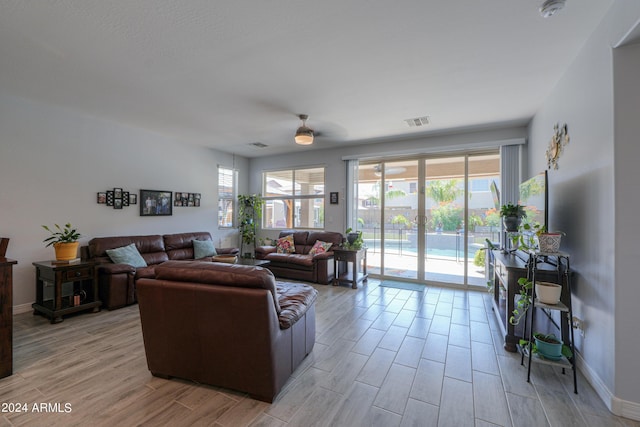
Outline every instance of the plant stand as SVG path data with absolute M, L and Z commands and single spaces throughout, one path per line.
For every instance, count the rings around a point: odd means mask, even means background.
M 529 252 L 528 269 L 529 278 L 533 283 L 531 291 L 534 302 L 530 308 L 530 314 L 526 317 L 530 322 L 525 321 L 523 336 L 528 338 L 528 344 L 521 346 L 521 362 L 523 366 L 525 357 L 528 357 L 527 382 L 530 382 L 531 368 L 532 363 L 542 363 L 562 367 L 562 373 L 565 374 L 565 368 L 571 368 L 573 372 L 574 393 L 577 394 L 577 373 L 575 362 L 574 332 L 572 325 L 572 311 L 569 255 L 561 252 L 547 253 L 537 251 Z M 539 308 L 560 331 L 561 339 L 571 350 L 572 358 L 563 356 L 557 359 L 546 358 L 540 354 L 533 354 L 533 339 L 536 313 Z M 548 263 L 556 266 L 558 282 L 562 287 L 561 301 L 554 305 L 542 303 L 536 296 L 535 292 L 536 274 L 540 262 Z M 550 314 L 555 311 L 560 313 L 560 325 L 556 324 Z

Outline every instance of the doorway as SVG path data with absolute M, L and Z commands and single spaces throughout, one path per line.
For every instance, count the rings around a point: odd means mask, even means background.
M 485 239 L 494 241 L 499 237 L 500 221 L 495 191 L 500 186 L 499 151 L 494 152 L 445 156 L 424 156 L 395 160 L 382 160 L 359 163 L 358 180 L 357 229 L 361 231 L 368 248 L 367 267 L 369 272 L 384 279 L 394 279 L 426 283 L 486 287 L 484 267 Z

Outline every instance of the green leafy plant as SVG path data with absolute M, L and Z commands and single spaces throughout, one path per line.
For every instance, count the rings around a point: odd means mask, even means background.
M 509 216 L 516 216 L 522 218 L 526 216 L 526 212 L 525 211 L 524 206 L 517 204 L 513 204 L 509 203 L 501 206 L 500 212 L 500 216 L 504 217 Z
M 532 303 L 532 292 L 533 282 L 525 278 L 521 278 L 517 280 L 520 288 L 519 298 L 509 320 L 509 323 L 513 325 L 518 325 L 522 319 L 526 316 L 526 312 Z
M 349 250 L 360 250 L 364 244 L 362 236 L 362 231 L 352 232 L 352 228 L 346 228 L 345 233 L 348 237 L 350 233 L 351 234 L 355 234 L 358 236 L 351 242 L 348 240 L 342 243 L 342 248 Z
M 57 243 L 70 243 L 77 242 L 81 236 L 81 235 L 76 229 L 72 227 L 70 223 L 68 223 L 61 227 L 57 224 L 54 224 L 55 230 L 53 230 L 45 225 L 41 225 L 44 229 L 51 233 L 51 236 L 42 241 L 48 244 L 44 247 L 48 247 Z
M 538 338 L 539 340 L 546 341 L 550 339 L 554 339 L 556 343 L 558 339 L 552 334 L 548 335 L 538 332 L 534 333 L 534 338 Z M 570 359 L 574 356 L 569 345 L 563 344 L 561 350 L 561 354 L 568 359 Z M 529 345 L 529 341 L 524 339 L 519 339 L 519 344 L 523 349 Z M 537 344 L 536 346 L 535 340 L 531 342 L 532 353 L 534 354 L 538 353 Z
M 264 201 L 260 195 L 253 194 L 251 195 L 238 195 L 238 209 L 239 229 L 243 244 L 254 244 L 256 239 L 257 225 L 260 221 L 262 217 L 262 209 L 264 205 Z

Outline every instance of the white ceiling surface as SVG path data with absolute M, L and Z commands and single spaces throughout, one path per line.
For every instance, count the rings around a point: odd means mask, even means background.
M 568 0 L 565 9 L 545 20 L 537 11 L 542 0 L 403 0 L 384 2 L 365 0 L 230 0 L 0 0 L 0 92 L 53 104 L 160 133 L 187 143 L 202 145 L 250 157 L 411 137 L 478 127 L 527 124 L 608 9 L 614 0 Z M 323 133 L 311 147 L 299 147 L 292 141 L 300 113 L 309 114 L 308 126 Z M 429 115 L 432 124 L 419 128 L 409 128 L 403 119 Z M 251 145 L 258 141 L 270 146 L 261 150 Z

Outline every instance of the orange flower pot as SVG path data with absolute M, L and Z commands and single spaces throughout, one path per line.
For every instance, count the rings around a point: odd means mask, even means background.
M 66 243 L 63 242 L 59 243 L 54 243 L 53 245 L 55 250 L 56 260 L 60 261 L 64 261 L 71 260 L 77 257 L 79 242 L 74 242 Z

